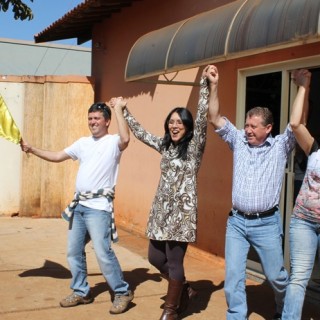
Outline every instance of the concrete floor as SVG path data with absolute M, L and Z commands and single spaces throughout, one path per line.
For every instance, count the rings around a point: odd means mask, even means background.
M 110 315 L 108 311 L 111 304 L 111 297 L 106 284 L 97 264 L 91 244 L 87 245 L 88 279 L 95 299 L 94 303 L 70 308 L 60 308 L 59 300 L 69 294 L 70 276 L 66 259 L 67 223 L 61 219 L 51 219 L 13 218 L 4 216 L 0 218 L 0 320 L 7 320 L 18 319 L 47 320 L 92 320 L 113 318 L 130 320 L 159 319 L 161 314 L 160 307 L 166 294 L 167 282 L 160 277 L 158 272 L 148 262 L 146 257 L 148 241 L 118 228 L 120 239 L 119 243 L 113 246 L 122 267 L 125 278 L 130 284 L 135 293 L 135 297 L 128 311 L 120 315 Z M 225 319 L 226 304 L 223 290 L 224 280 L 224 266 L 220 259 L 208 256 L 196 255 L 191 249 L 185 260 L 186 274 L 193 287 L 199 291 L 199 297 L 182 316 L 181 319 L 205 319 L 220 320 Z M 274 312 L 273 296 L 269 286 L 248 279 L 247 284 L 247 294 L 250 320 L 271 319 Z M 304 320 L 320 320 L 320 308 L 317 304 L 306 301 L 303 316 Z

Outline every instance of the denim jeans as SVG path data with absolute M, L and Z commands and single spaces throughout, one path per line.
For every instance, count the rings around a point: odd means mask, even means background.
M 283 238 L 281 218 L 278 210 L 273 216 L 249 220 L 239 215 L 233 209 L 233 215 L 229 217 L 227 224 L 225 253 L 226 263 L 226 271 L 225 284 L 224 288 L 228 307 L 227 316 L 227 320 L 242 320 L 247 319 L 247 303 L 245 287 L 246 285 L 246 263 L 250 245 L 254 248 L 259 256 L 265 276 L 271 285 L 275 295 L 277 312 L 281 313 L 283 307 L 285 292 L 289 277 L 283 265 L 282 236 Z
M 124 294 L 128 292 L 129 285 L 124 281 L 122 271 L 117 258 L 111 246 L 111 215 L 108 211 L 103 211 L 90 208 L 78 204 L 74 211 L 69 227 L 68 240 L 68 250 L 67 257 L 72 277 L 70 288 L 77 294 L 81 296 L 85 296 L 89 293 L 90 289 L 87 279 L 87 268 L 85 250 L 85 246 L 89 236 L 92 241 L 95 253 L 100 269 L 110 288 L 117 294 Z
M 282 316 L 282 319 L 291 320 L 300 320 L 301 318 L 305 295 L 307 285 L 311 276 L 314 264 L 316 253 L 320 245 L 320 224 L 309 222 L 310 221 L 295 218 L 291 218 L 290 227 L 290 255 L 291 273 L 289 283 L 287 289 L 284 308 Z

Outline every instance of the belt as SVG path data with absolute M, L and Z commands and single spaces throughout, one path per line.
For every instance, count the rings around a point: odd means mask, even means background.
M 276 206 L 268 210 L 261 212 L 250 213 L 248 212 L 243 212 L 239 210 L 235 209 L 236 213 L 242 216 L 247 219 L 255 219 L 267 217 L 274 215 L 274 213 L 278 210 L 278 206 Z M 232 216 L 233 214 L 233 213 L 231 210 L 229 216 Z

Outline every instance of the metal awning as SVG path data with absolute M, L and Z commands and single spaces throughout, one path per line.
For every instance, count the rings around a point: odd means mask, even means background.
M 211 63 L 236 57 L 240 54 L 250 54 L 277 49 L 281 46 L 293 46 L 308 42 L 319 41 L 319 22 L 320 0 L 239 0 L 203 13 L 190 18 L 149 33 L 139 38 L 133 46 L 128 56 L 125 74 L 126 81 L 133 81 L 203 65 L 207 62 Z

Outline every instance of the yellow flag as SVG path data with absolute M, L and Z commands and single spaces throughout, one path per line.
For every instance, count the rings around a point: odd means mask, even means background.
M 2 96 L 0 94 L 0 137 L 2 137 L 8 140 L 17 144 L 19 144 L 21 139 L 21 135 L 19 130 L 15 123 L 15 122 L 10 113 Z

